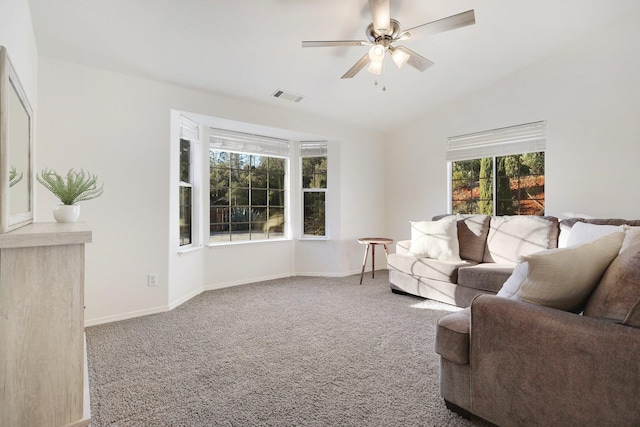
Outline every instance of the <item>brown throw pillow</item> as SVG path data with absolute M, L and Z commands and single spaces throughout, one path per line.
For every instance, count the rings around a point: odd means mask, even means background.
M 640 241 L 636 240 L 624 249 L 611 263 L 585 306 L 584 312 L 585 316 L 600 318 L 627 324 L 631 326 L 640 327 L 640 289 Z

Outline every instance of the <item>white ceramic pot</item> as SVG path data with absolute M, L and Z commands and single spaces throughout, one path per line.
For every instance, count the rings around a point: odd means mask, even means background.
M 80 205 L 65 205 L 54 205 L 53 209 L 53 213 L 55 220 L 59 223 L 72 223 L 77 221 L 79 217 L 80 211 Z

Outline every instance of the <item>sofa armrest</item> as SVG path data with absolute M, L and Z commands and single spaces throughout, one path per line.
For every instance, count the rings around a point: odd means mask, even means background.
M 408 255 L 411 243 L 411 240 L 402 240 L 397 242 L 396 243 L 396 253 L 400 255 Z
M 473 409 L 475 414 L 499 425 L 533 425 L 541 423 L 548 425 L 640 425 L 640 406 L 637 399 L 640 393 L 640 329 L 634 328 L 557 310 L 493 296 L 482 295 L 476 298 L 471 305 L 471 331 L 470 356 Z

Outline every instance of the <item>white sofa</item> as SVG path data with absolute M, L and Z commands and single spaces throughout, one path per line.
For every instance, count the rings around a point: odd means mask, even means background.
M 389 273 L 390 286 L 393 292 L 411 294 L 467 308 L 476 296 L 482 294 L 496 294 L 513 271 L 519 257 L 542 250 L 557 247 L 560 230 L 559 219 L 548 216 L 498 216 L 476 215 L 457 215 L 457 229 L 460 261 L 451 261 L 411 255 L 411 240 L 397 241 L 395 253 L 389 255 L 387 262 Z M 434 221 L 449 217 L 449 215 L 441 215 L 433 218 Z

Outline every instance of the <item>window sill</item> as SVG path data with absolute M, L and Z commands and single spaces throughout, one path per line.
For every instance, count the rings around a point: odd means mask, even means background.
M 179 249 L 177 253 L 181 256 L 185 254 L 197 251 L 203 248 L 204 247 L 200 245 L 198 246 L 194 246 L 182 249 Z
M 328 236 L 303 236 L 297 239 L 300 241 L 326 241 L 330 240 Z
M 291 239 L 287 238 L 280 239 L 255 240 L 253 240 L 224 242 L 210 243 L 208 245 L 209 248 L 223 247 L 227 246 L 246 245 L 257 244 L 274 243 L 291 242 Z

